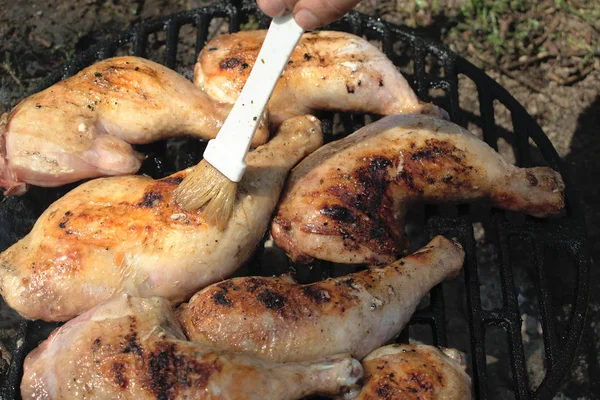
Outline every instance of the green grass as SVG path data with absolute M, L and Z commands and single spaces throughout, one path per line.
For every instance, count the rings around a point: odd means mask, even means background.
M 576 15 L 581 18 L 598 26 L 600 18 L 600 4 L 597 0 L 593 0 L 581 2 L 565 0 L 555 0 L 555 6 L 571 14 Z
M 540 21 L 524 18 L 524 14 L 534 5 L 529 0 L 497 0 L 493 1 L 479 0 L 470 0 L 462 6 L 458 17 L 460 21 L 455 28 L 461 32 L 469 31 L 474 33 L 476 39 L 478 39 L 484 49 L 491 49 L 496 57 L 503 55 L 536 54 L 539 49 L 535 49 L 530 40 L 541 33 Z
M 468 0 L 461 8 L 457 18 L 457 24 L 453 29 L 455 33 L 472 32 L 475 40 L 472 44 L 481 51 L 491 50 L 496 57 L 518 58 L 523 55 L 535 55 L 546 50 L 543 45 L 538 45 L 538 39 L 549 29 L 547 17 L 545 24 L 536 18 L 544 18 L 546 12 L 553 14 L 559 12 L 574 15 L 585 21 L 597 30 L 600 25 L 600 1 L 554 0 L 554 10 L 551 9 L 552 2 L 541 3 L 534 0 Z M 550 35 L 551 39 L 563 39 L 571 48 L 588 52 L 588 59 L 597 55 L 599 48 L 597 44 L 587 42 L 579 36 L 579 32 L 564 32 L 560 28 Z

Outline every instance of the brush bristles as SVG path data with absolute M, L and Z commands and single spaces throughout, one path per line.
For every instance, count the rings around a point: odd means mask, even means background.
M 199 164 L 194 167 L 177 188 L 174 194 L 176 202 L 185 210 L 189 212 L 194 212 L 204 206 L 205 217 L 207 222 L 217 225 L 219 229 L 223 230 L 231 217 L 236 196 L 237 187 L 237 183 L 231 181 L 224 175 L 203 159 Z

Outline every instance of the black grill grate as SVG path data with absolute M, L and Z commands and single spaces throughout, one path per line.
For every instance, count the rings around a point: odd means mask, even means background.
M 456 280 L 461 297 L 448 300 L 448 282 L 431 290 L 428 305 L 417 312 L 398 340 L 406 341 L 413 338 L 412 327 L 428 326 L 432 344 L 455 347 L 469 354 L 469 370 L 477 400 L 492 398 L 488 390 L 497 383 L 489 379 L 486 357 L 486 334 L 497 326 L 506 331 L 511 397 L 520 400 L 552 398 L 572 363 L 585 318 L 588 289 L 588 257 L 583 215 L 568 176 L 557 153 L 541 129 L 518 102 L 482 71 L 442 46 L 417 36 L 403 28 L 356 13 L 352 13 L 327 29 L 343 30 L 380 42 L 383 50 L 402 70 L 421 99 L 430 100 L 430 89 L 441 89 L 444 95 L 434 100 L 448 111 L 452 120 L 465 126 L 466 114 L 459 104 L 459 78 L 473 81 L 477 89 L 481 117 L 478 122 L 486 142 L 498 150 L 499 130 L 495 118 L 494 101 L 502 103 L 511 114 L 514 133 L 512 142 L 518 166 L 533 166 L 532 149 L 541 154 L 543 162 L 562 173 L 566 183 L 567 205 L 565 214 L 560 219 L 538 220 L 515 213 L 497 211 L 486 204 L 455 207 L 418 207 L 413 213 L 413 227 L 426 239 L 438 234 L 458 237 L 467 254 L 463 277 Z M 97 60 L 121 54 L 144 56 L 184 73 L 209 39 L 209 25 L 217 19 L 225 19 L 232 33 L 250 21 L 265 29 L 270 21 L 257 11 L 253 0 L 241 2 L 216 2 L 210 6 L 146 22 L 80 54 L 61 70 L 55 71 L 37 91 L 73 74 Z M 521 244 L 531 261 L 530 272 L 534 275 L 543 337 L 545 377 L 537 387 L 529 383 L 523 340 L 521 315 L 515 276 L 517 261 L 526 254 L 511 248 L 511 240 Z M 75 185 L 51 190 L 35 188 L 21 198 L 9 198 L 0 204 L 0 251 L 28 232 L 38 216 L 49 204 Z M 13 346 L 12 363 L 0 391 L 0 399 L 18 399 L 23 357 L 58 325 L 21 321 Z M 140 147 L 142 152 L 151 155 L 140 171 L 159 178 L 198 162 L 204 147 L 199 141 L 190 140 L 174 154 L 168 141 Z M 474 224 L 477 220 L 485 226 L 486 238 L 496 248 L 501 287 L 502 306 L 492 309 L 484 309 L 481 299 L 482 284 L 477 256 L 478 242 L 474 237 Z M 335 139 L 340 125 L 347 134 L 364 125 L 372 116 L 320 114 L 328 142 Z M 282 272 L 264 262 L 268 257 L 262 246 L 246 268 L 246 273 L 263 274 Z M 448 332 L 453 320 L 451 303 L 458 303 L 468 328 L 457 334 Z M 309 274 L 317 278 L 337 273 L 330 263 L 319 263 Z M 559 261 L 561 271 L 573 271 L 573 278 L 558 282 L 549 275 Z M 565 255 L 559 260 L 546 257 L 549 248 Z M 556 316 L 565 308 L 566 322 L 559 322 Z M 187 52 L 187 64 L 180 62 L 182 48 Z

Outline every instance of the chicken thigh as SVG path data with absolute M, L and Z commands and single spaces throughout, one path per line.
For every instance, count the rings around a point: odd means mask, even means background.
M 215 137 L 231 108 L 231 104 L 221 104 L 211 99 L 184 77 L 159 64 L 138 57 L 116 57 L 97 62 L 77 74 L 25 99 L 8 114 L 4 115 L 0 124 L 0 187 L 6 188 L 6 194 L 23 194 L 27 184 L 48 187 L 58 186 L 83 179 L 101 176 L 133 174 L 140 168 L 143 157 L 132 149 L 131 144 L 143 144 L 166 138 L 185 135 L 208 139 Z M 254 140 L 253 145 L 263 144 L 268 138 L 268 128 L 263 118 Z
M 466 366 L 461 353 L 453 349 L 439 349 L 435 347 L 424 345 L 396 345 L 384 346 L 372 352 L 362 362 L 364 370 L 364 380 L 363 387 L 356 400 L 472 400 L 471 379 L 465 372 Z
M 459 243 L 438 236 L 420 251 L 382 268 L 369 269 L 342 277 L 306 285 L 297 284 L 290 277 L 245 277 L 231 279 L 208 287 L 193 296 L 189 303 L 181 305 L 177 311 L 177 316 L 189 340 L 217 347 L 246 353 L 256 357 L 277 362 L 304 361 L 340 353 L 349 353 L 359 360 L 376 348 L 385 344 L 400 333 L 413 314 L 422 297 L 435 285 L 458 274 L 463 265 L 464 253 Z
M 290 117 L 307 114 L 315 110 L 324 110 L 373 113 L 383 115 L 406 113 L 430 113 L 440 116 L 447 116 L 446 112 L 433 105 L 421 102 L 402 75 L 385 55 L 366 40 L 348 33 L 333 31 L 318 31 L 304 34 L 288 62 L 268 104 L 271 120 L 275 125 Z M 213 98 L 221 102 L 234 103 L 242 89 L 256 60 L 266 34 L 266 30 L 254 30 L 219 36 L 208 43 L 201 52 L 195 67 L 194 82 Z
M 403 220 L 408 207 L 412 202 L 454 203 L 487 198 L 497 207 L 510 210 L 523 211 L 535 217 L 545 217 L 559 213 L 564 206 L 564 184 L 559 174 L 548 167 L 519 168 L 506 162 L 502 157 L 485 143 L 464 129 L 448 121 L 424 115 L 398 115 L 384 118 L 340 140 L 327 144 L 308 157 L 293 170 L 287 182 L 273 222 L 271 232 L 276 244 L 298 263 L 309 263 L 314 258 L 349 264 L 384 264 L 395 260 L 405 248 Z
M 167 301 L 157 297 L 145 299 L 125 295 L 111 300 L 92 309 L 53 332 L 51 336 L 25 358 L 21 393 L 24 399 L 186 399 L 293 400 L 316 393 L 334 395 L 352 388 L 362 376 L 362 368 L 358 361 L 343 355 L 320 361 L 305 363 L 276 364 L 186 341 Z
M 286 121 L 272 140 L 247 155 L 248 169 L 238 187 L 236 203 L 232 217 L 224 230 L 206 222 L 202 208 L 197 212 L 186 212 L 173 200 L 173 191 L 190 170 L 185 170 L 158 181 L 142 176 L 101 178 L 82 184 L 51 205 L 40 217 L 29 234 L 0 255 L 0 292 L 8 304 L 26 318 L 58 321 L 70 319 L 112 296 L 124 293 L 145 297 L 162 296 L 173 302 L 181 302 L 206 285 L 227 277 L 249 258 L 265 233 L 288 172 L 299 160 L 322 144 L 321 123 L 311 115 Z

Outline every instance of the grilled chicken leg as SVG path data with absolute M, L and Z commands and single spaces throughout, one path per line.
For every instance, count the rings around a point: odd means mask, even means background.
M 393 261 L 405 248 L 403 233 L 403 219 L 408 206 L 414 202 L 460 202 L 488 198 L 499 208 L 526 212 L 532 216 L 541 217 L 557 214 L 564 206 L 564 185 L 558 172 L 546 167 L 518 168 L 508 163 L 485 143 L 464 129 L 448 121 L 422 115 L 399 115 L 384 118 L 338 141 L 324 146 L 307 158 L 292 171 L 281 198 L 271 231 L 276 244 L 298 263 L 310 262 L 314 258 L 349 264 L 358 263 L 384 264 Z
M 373 113 L 383 115 L 406 113 L 430 113 L 440 116 L 446 116 L 445 111 L 419 100 L 403 76 L 386 56 L 369 42 L 352 34 L 333 31 L 305 33 L 293 53 L 273 93 L 268 105 L 271 121 L 276 124 L 294 116 L 310 113 L 314 110 L 325 110 Z M 265 29 L 218 36 L 205 46 L 199 56 L 195 69 L 194 83 L 205 90 L 208 95 L 221 102 L 234 103 L 242 89 L 256 60 L 266 34 Z
M 112 296 L 123 293 L 145 297 L 162 296 L 174 302 L 182 302 L 203 287 L 228 276 L 250 257 L 265 232 L 289 170 L 301 159 L 322 144 L 320 122 L 311 115 L 286 121 L 272 140 L 247 155 L 248 169 L 239 185 L 233 214 L 224 232 L 206 222 L 202 209 L 195 213 L 189 213 L 180 208 L 173 199 L 173 191 L 190 170 L 185 170 L 160 180 L 139 176 L 101 178 L 82 184 L 54 203 L 42 214 L 29 234 L 0 255 L 0 291 L 8 304 L 26 318 L 57 321 L 70 319 Z
M 358 361 L 342 355 L 325 360 L 299 364 L 276 364 L 186 341 L 167 301 L 157 297 L 145 299 L 127 296 L 121 296 L 98 306 L 61 327 L 25 359 L 21 392 L 24 399 L 230 399 L 249 400 L 253 399 L 292 400 L 315 393 L 334 395 L 351 388 L 362 377 L 362 368 Z
M 356 400 L 415 400 L 419 399 L 436 400 L 472 400 L 471 385 L 471 380 L 465 371 L 466 366 L 459 351 L 452 349 L 440 349 L 425 345 L 390 345 L 378 349 L 369 354 L 362 362 L 364 370 L 364 385 Z
M 133 174 L 141 167 L 142 156 L 134 151 L 130 144 L 143 144 L 170 137 L 186 135 L 209 139 L 215 137 L 231 108 L 231 104 L 221 104 L 211 99 L 184 77 L 159 64 L 138 57 L 117 57 L 98 62 L 75 75 L 23 100 L 10 114 L 4 116 L 0 126 L 0 187 L 6 187 L 6 194 L 23 194 L 27 184 L 48 187 L 58 186 L 83 179 L 101 176 Z M 268 131 L 264 119 L 254 138 L 254 146 L 267 141 Z
M 384 267 L 362 271 L 342 277 L 301 286 L 288 277 L 245 277 L 231 279 L 208 287 L 198 293 L 186 304 L 181 305 L 177 311 L 177 316 L 188 338 L 193 341 L 221 348 L 243 352 L 264 359 L 278 362 L 303 361 L 340 353 L 350 353 L 358 360 L 399 334 L 414 312 L 422 297 L 438 283 L 457 274 L 463 266 L 464 253 L 459 243 L 438 236 L 420 251 Z

